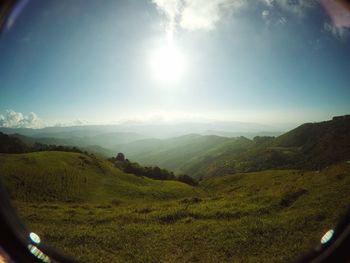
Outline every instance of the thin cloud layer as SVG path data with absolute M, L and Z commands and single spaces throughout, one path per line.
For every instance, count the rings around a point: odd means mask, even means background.
M 333 35 L 335 37 L 341 40 L 342 40 L 348 37 L 349 35 L 349 31 L 344 27 L 340 27 L 330 23 L 325 22 L 324 25 L 324 30 L 329 33 Z
M 245 4 L 245 0 L 214 0 L 210 1 L 196 0 L 185 0 L 185 6 L 181 15 L 180 26 L 185 29 L 190 30 L 204 30 L 209 31 L 214 29 L 217 22 L 219 21 L 228 14 L 240 8 Z
M 202 30 L 209 31 L 215 29 L 216 24 L 222 19 L 229 14 L 231 14 L 245 5 L 256 5 L 256 2 L 245 0 L 213 0 L 209 1 L 203 0 L 151 0 L 156 5 L 158 10 L 167 17 L 167 33 L 172 34 L 176 31 L 177 28 L 181 28 L 187 30 Z M 277 8 L 286 12 L 291 13 L 297 16 L 303 16 L 309 10 L 316 7 L 318 5 L 318 1 L 314 0 L 301 0 L 297 1 L 283 0 L 260 0 L 260 3 L 263 3 L 267 9 L 262 10 L 264 18 L 266 18 L 269 11 L 270 14 L 273 9 Z
M 305 17 L 308 11 L 310 11 L 319 6 L 317 0 L 301 0 L 297 1 L 283 0 L 259 0 L 263 5 L 263 9 L 261 13 L 261 16 L 266 25 L 283 25 L 287 23 L 287 17 L 293 17 L 296 19 Z
M 286 17 L 280 13 L 282 10 L 282 14 L 289 14 L 297 18 L 302 18 L 310 11 L 320 6 L 320 2 L 316 0 L 300 0 L 296 1 L 284 0 L 260 0 L 260 2 L 256 2 L 245 0 L 213 0 L 209 1 L 203 0 L 151 0 L 156 5 L 158 10 L 167 18 L 166 27 L 166 31 L 168 39 L 172 39 L 175 32 L 179 28 L 191 31 L 198 30 L 209 31 L 214 30 L 218 22 L 246 5 L 253 5 L 258 3 L 262 4 L 261 16 L 266 25 L 283 25 L 287 23 Z M 348 36 L 348 32 L 344 25 L 345 20 L 350 26 L 350 5 L 348 10 L 336 11 L 330 13 L 334 23 L 324 22 L 323 30 L 330 33 L 335 37 L 342 40 Z M 335 10 L 324 4 L 327 1 L 321 1 L 322 6 L 329 10 Z M 337 13 L 336 17 L 333 13 Z
M 58 122 L 53 125 L 53 127 L 64 127 L 81 126 L 93 124 L 86 120 L 78 120 L 77 118 L 77 120 L 62 122 Z
M 25 115 L 19 112 L 16 112 L 12 110 L 7 110 L 6 109 L 5 114 L 0 114 L 0 127 L 13 128 L 42 128 L 44 125 L 43 121 L 33 112 L 32 112 L 27 115 Z
M 243 6 L 247 2 L 244 0 L 213 0 L 209 1 L 197 0 L 151 0 L 157 7 L 160 12 L 166 16 L 168 21 L 167 28 L 167 32 L 172 34 L 175 31 L 177 27 L 188 30 L 202 30 L 209 31 L 214 29 L 217 22 L 227 14 Z
M 296 1 L 284 0 L 264 0 L 268 6 L 277 6 L 283 10 L 289 12 L 298 16 L 304 16 L 305 12 L 316 7 L 318 5 L 318 1 L 314 0 L 300 0 Z

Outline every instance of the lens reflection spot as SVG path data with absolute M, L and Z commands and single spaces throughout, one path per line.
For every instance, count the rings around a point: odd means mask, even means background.
M 29 238 L 35 243 L 39 244 L 41 240 L 40 239 L 40 238 L 36 233 L 32 232 L 29 234 Z
M 321 243 L 324 244 L 328 242 L 329 242 L 332 237 L 334 233 L 334 230 L 332 229 L 328 231 L 323 235 L 323 237 L 321 239 Z

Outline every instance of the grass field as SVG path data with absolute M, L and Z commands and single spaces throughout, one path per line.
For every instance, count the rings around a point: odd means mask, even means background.
M 199 187 L 194 188 L 179 182 L 159 181 L 137 177 L 123 173 L 104 160 L 89 156 L 70 153 L 36 153 L 0 156 L 0 169 L 18 212 L 32 231 L 38 233 L 44 241 L 83 262 L 283 262 L 291 259 L 300 254 L 319 242 L 321 236 L 331 227 L 350 204 L 350 165 L 345 163 L 329 167 L 321 171 L 275 170 L 252 173 L 230 175 L 204 180 Z
M 0 171 L 12 199 L 25 201 L 72 202 L 84 202 L 101 203 L 122 200 L 136 199 L 159 200 L 173 198 L 179 198 L 196 194 L 197 190 L 185 184 L 174 181 L 159 181 L 124 173 L 118 169 L 111 163 L 96 157 L 77 153 L 59 152 L 35 152 L 24 154 L 0 154 Z

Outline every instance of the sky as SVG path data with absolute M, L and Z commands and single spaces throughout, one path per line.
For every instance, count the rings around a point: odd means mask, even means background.
M 53 125 L 110 124 L 133 120 L 188 121 L 235 121 L 273 124 L 280 123 L 300 123 L 327 120 L 333 116 L 350 113 L 350 12 L 339 5 L 331 6 L 324 1 L 302 0 L 211 0 L 134 0 L 124 1 L 106 0 L 102 1 L 38 1 L 24 0 L 11 17 L 2 32 L 0 43 L 0 126 L 34 128 Z

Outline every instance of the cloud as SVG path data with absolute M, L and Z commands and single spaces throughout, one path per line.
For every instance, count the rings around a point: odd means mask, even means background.
M 299 16 L 304 16 L 307 11 L 312 9 L 316 7 L 318 5 L 318 1 L 316 0 L 262 0 L 266 5 L 272 8 L 274 7 L 278 7 L 282 10 L 293 14 Z
M 188 0 L 184 2 L 187 3 L 186 4 L 181 14 L 180 25 L 183 28 L 189 30 L 204 30 L 209 31 L 214 29 L 217 22 L 219 21 L 228 14 L 231 13 L 240 8 L 245 4 L 245 0 L 213 0 L 209 1 L 197 0 Z
M 269 10 L 263 10 L 262 13 L 262 17 L 264 18 L 268 17 L 270 13 Z
M 268 18 L 270 14 L 270 11 L 268 10 L 263 10 L 261 14 L 261 15 L 263 19 L 266 23 L 269 23 L 269 19 Z
M 261 13 L 261 16 L 267 26 L 274 25 L 284 25 L 292 19 L 304 18 L 308 13 L 320 5 L 319 4 L 318 0 L 259 0 L 263 5 L 263 9 Z
M 5 114 L 0 114 L 0 127 L 13 128 L 42 128 L 44 125 L 43 121 L 33 112 L 32 112 L 27 115 L 23 115 L 22 113 L 13 111 L 14 110 L 7 110 L 6 109 Z
M 168 38 L 172 38 L 173 34 L 176 29 L 176 21 L 179 15 L 180 15 L 183 8 L 183 1 L 179 0 L 152 0 L 152 2 L 156 5 L 158 10 L 165 15 L 168 21 L 166 28 L 166 31 Z
M 166 29 L 167 35 L 171 38 L 178 28 L 192 31 L 197 30 L 210 31 L 214 29 L 219 21 L 238 10 L 245 5 L 253 5 L 257 3 L 256 1 L 243 0 L 172 0 L 150 0 L 156 5 L 158 10 L 167 17 L 167 25 Z M 277 10 L 297 16 L 303 17 L 307 11 L 312 9 L 319 5 L 318 0 L 259 0 L 266 7 L 264 7 L 261 14 L 266 23 L 270 23 L 272 18 L 272 11 Z M 281 21 L 278 17 L 276 24 L 284 24 L 286 21 L 284 17 Z
M 67 127 L 78 126 L 91 125 L 91 123 L 90 122 L 86 120 L 82 120 L 76 119 L 76 120 L 60 122 L 57 122 L 52 126 L 57 127 Z
M 229 14 L 243 6 L 246 2 L 246 0 L 212 0 L 208 1 L 204 0 L 151 0 L 157 6 L 158 10 L 166 16 L 168 21 L 167 32 L 171 34 L 175 31 L 177 27 L 188 30 L 200 30 L 209 31 L 214 29 L 217 22 L 221 20 L 225 15 Z
M 267 6 L 272 7 L 274 4 L 274 0 L 262 0 Z
M 331 34 L 335 37 L 341 40 L 342 40 L 346 39 L 349 35 L 349 30 L 344 27 L 337 26 L 333 24 L 331 24 L 327 22 L 325 22 L 324 25 L 324 29 L 325 31 L 330 33 Z

